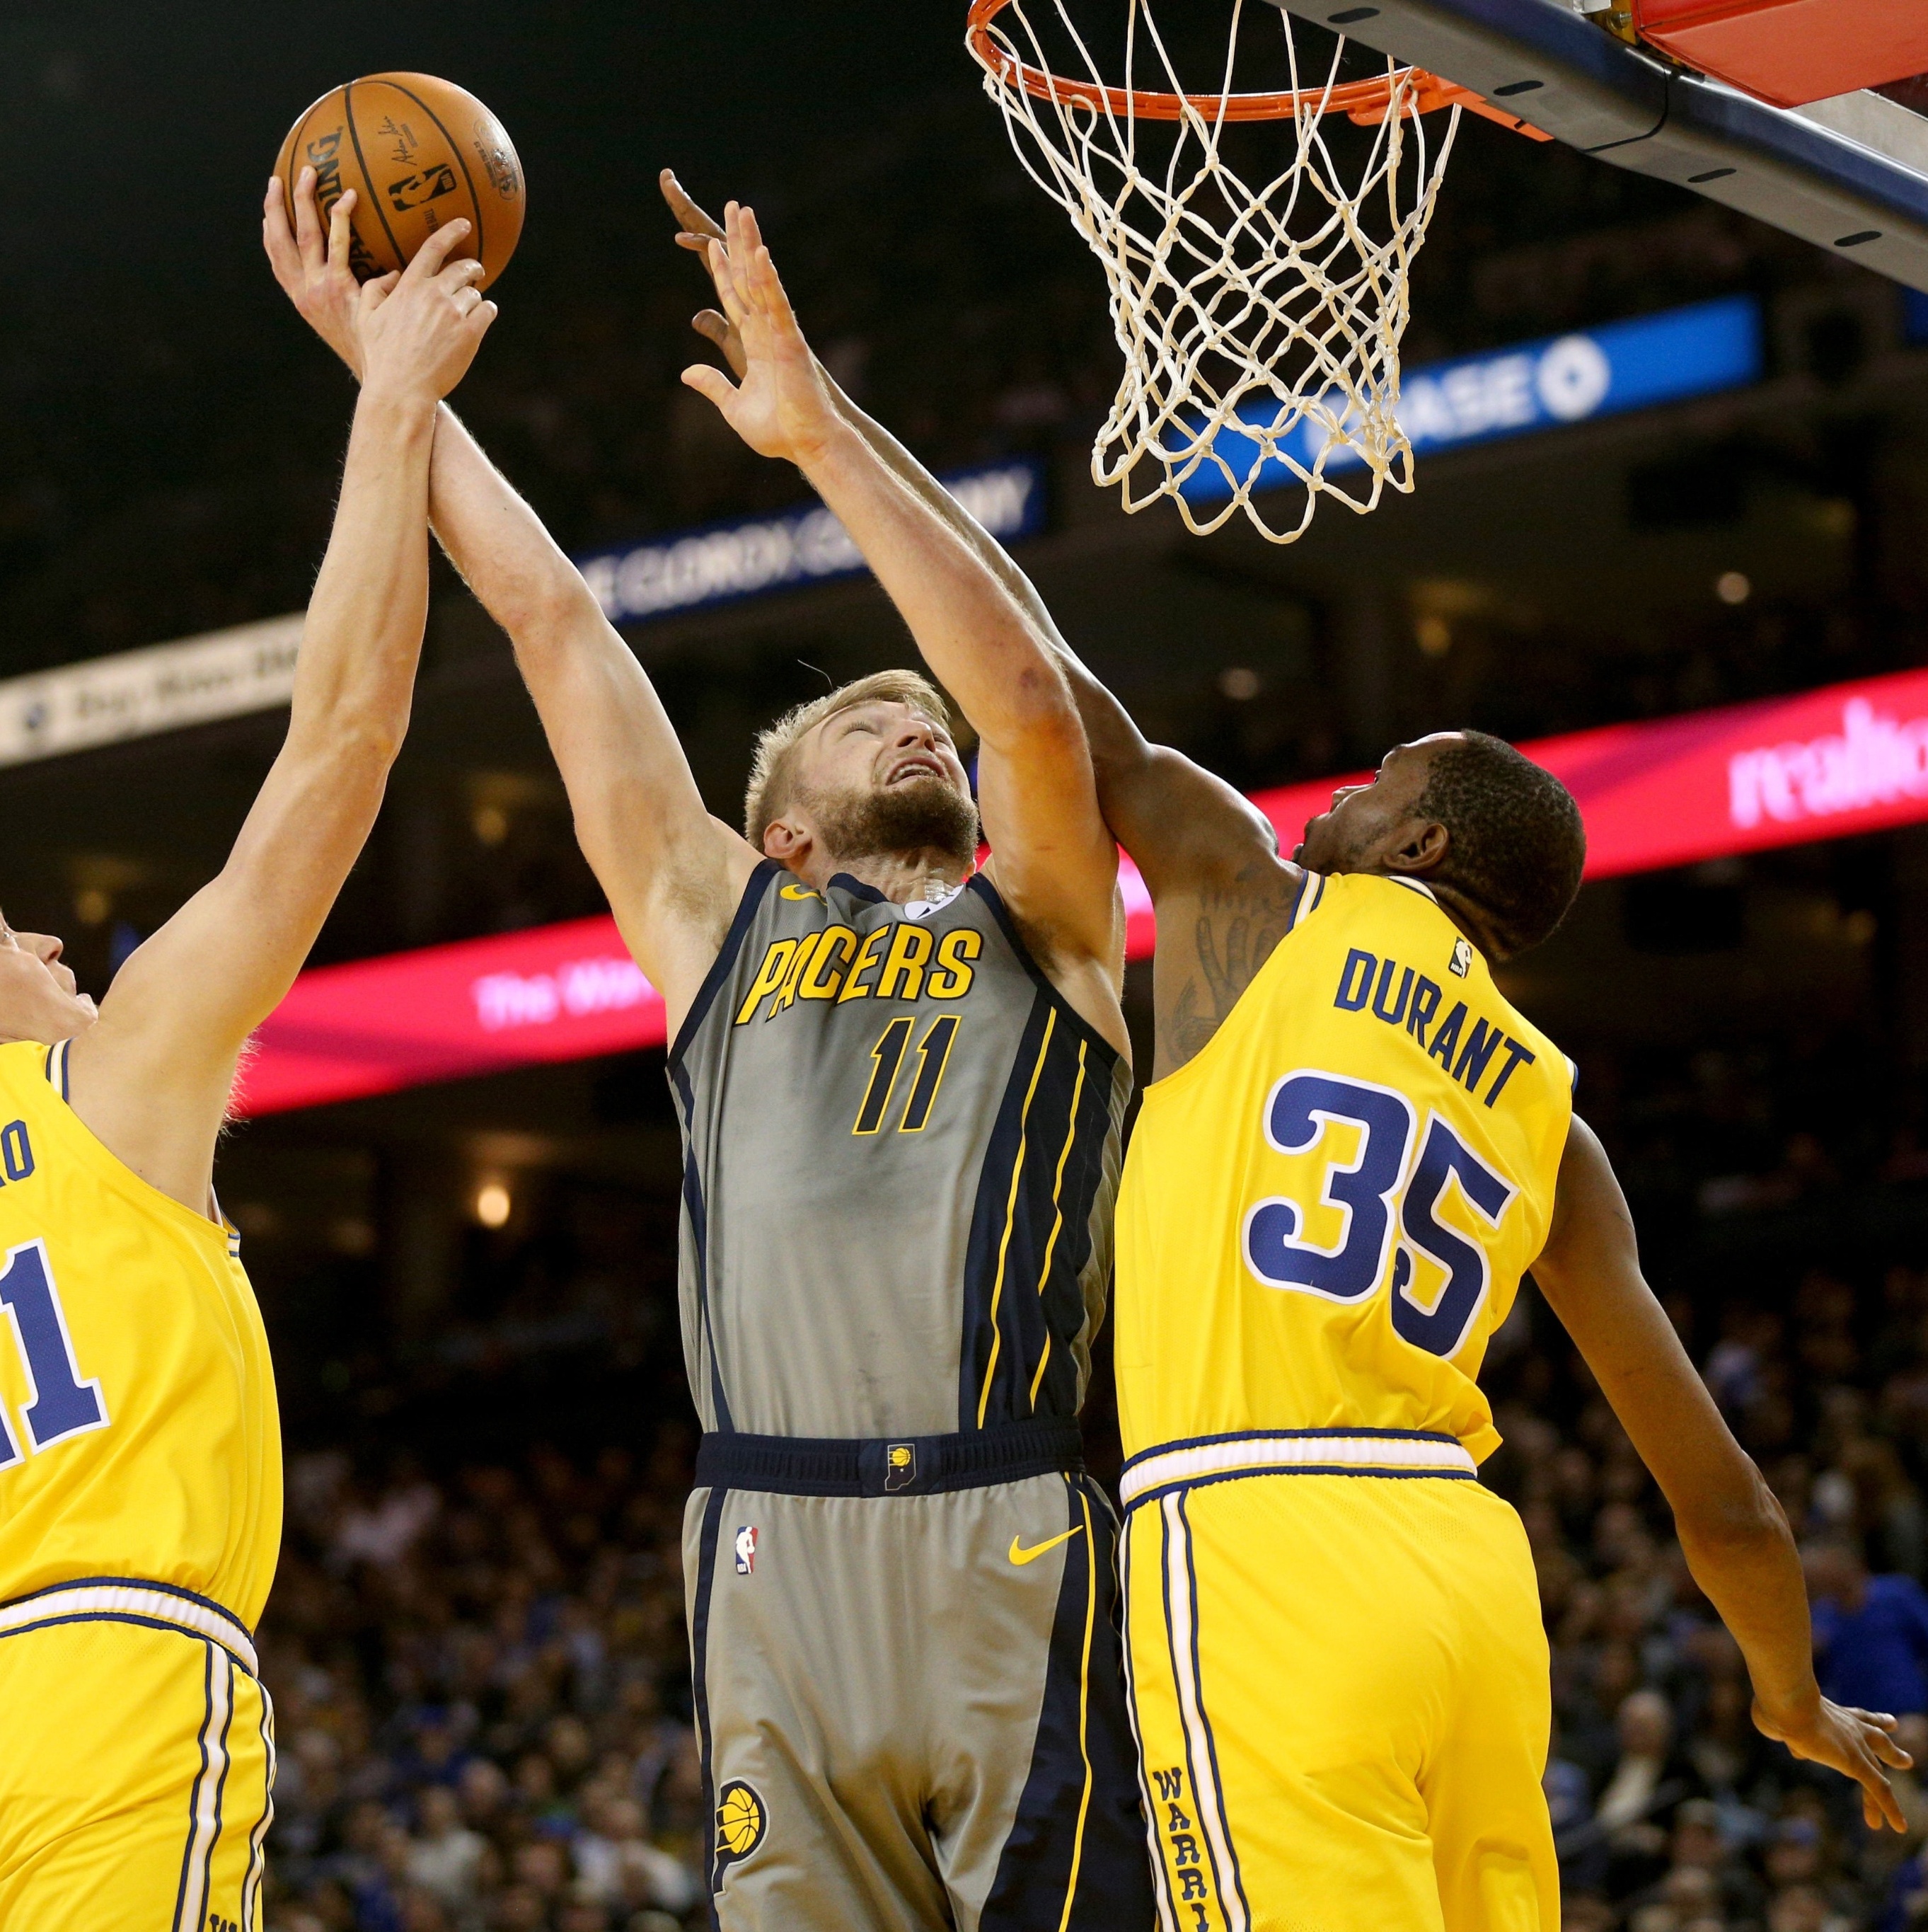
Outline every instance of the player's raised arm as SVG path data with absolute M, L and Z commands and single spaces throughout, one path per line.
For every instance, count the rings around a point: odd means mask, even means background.
M 481 602 L 510 637 L 569 795 L 579 842 L 608 898 L 631 952 L 666 999 L 673 1033 L 698 989 L 727 928 L 733 908 L 759 856 L 739 836 L 709 815 L 671 722 L 635 656 L 610 625 L 580 574 L 451 410 L 442 409 L 436 434 L 430 514 L 437 538 Z M 295 186 L 295 229 L 290 233 L 281 189 L 271 184 L 264 208 L 264 242 L 278 280 L 302 315 L 358 376 L 361 373 L 348 318 L 355 294 L 348 260 L 352 191 L 335 202 L 325 236 L 316 211 L 312 171 L 304 170 Z
M 1035 586 L 1002 546 L 891 433 L 852 403 L 820 365 L 818 374 L 841 415 L 909 490 L 976 553 L 1056 652 L 1080 713 L 1095 768 L 1101 807 L 1113 834 L 1137 862 L 1155 898 L 1276 852 L 1270 824 L 1233 788 L 1174 749 L 1147 741 L 1121 703 L 1075 654 Z M 687 193 L 671 170 L 664 170 L 658 184 L 680 227 L 678 243 L 697 252 L 724 237 L 724 230 Z M 695 316 L 693 326 L 723 352 L 740 379 L 745 370 L 741 338 L 727 315 L 708 309 Z
M 1667 1498 L 1690 1570 L 1741 1646 L 1753 1680 L 1756 1725 L 1802 1758 L 1831 1766 L 1861 1783 L 1867 1824 L 1904 1825 L 1882 1766 L 1906 1768 L 1911 1761 L 1894 1740 L 1894 1716 L 1837 1706 L 1821 1696 L 1813 1668 L 1810 1617 L 1802 1569 L 1783 1512 L 1753 1462 L 1734 1439 L 1640 1271 L 1635 1232 L 1621 1191 L 1598 1138 L 1576 1117 L 1561 1166 L 1552 1233 L 1531 1271 Z
M 970 543 L 898 476 L 835 406 L 802 333 L 751 211 L 730 206 L 724 242 L 712 243 L 711 266 L 727 314 L 745 346 L 748 369 L 740 386 L 706 364 L 685 372 L 685 381 L 713 401 L 734 430 L 759 454 L 794 462 L 847 530 L 902 615 L 928 664 L 957 700 L 980 738 L 978 787 L 997 884 L 1068 998 L 1123 1040 L 1115 1004 L 1123 952 L 1114 843 L 1099 808 L 1084 730 L 1049 642 Z M 1080 983 L 1095 970 L 1103 986 Z
M 97 1024 L 76 1038 L 70 1057 L 70 1099 L 82 1118 L 112 1151 L 160 1189 L 200 1212 L 207 1209 L 212 1154 L 241 1046 L 288 990 L 365 841 L 406 728 L 427 603 L 427 479 L 438 401 L 463 375 L 496 311 L 473 287 L 478 264 L 445 260 L 468 226 L 455 222 L 430 241 L 404 272 L 360 291 L 355 322 L 367 376 L 355 412 L 331 539 L 312 596 L 298 662 L 288 734 L 222 872 L 129 958 L 103 1002 Z

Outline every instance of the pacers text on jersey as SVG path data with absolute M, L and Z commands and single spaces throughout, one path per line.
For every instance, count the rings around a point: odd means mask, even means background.
M 862 939 L 851 926 L 835 922 L 799 939 L 785 937 L 772 940 L 735 1018 L 735 1025 L 746 1024 L 767 998 L 765 1020 L 792 1006 L 799 998 L 842 1003 L 872 998 L 901 1000 L 962 999 L 970 991 L 983 946 L 983 934 L 971 928 L 955 928 L 937 938 L 921 923 L 899 920 L 880 927 Z

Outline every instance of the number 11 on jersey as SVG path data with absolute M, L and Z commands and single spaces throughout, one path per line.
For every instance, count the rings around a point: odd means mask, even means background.
M 0 1272 L 0 1308 L 5 1311 L 25 1374 L 28 1395 L 19 1415 L 32 1449 L 38 1452 L 69 1436 L 106 1426 L 109 1420 L 98 1381 L 80 1377 L 65 1316 L 43 1241 L 36 1240 L 7 1250 L 4 1272 Z M 4 1403 L 0 1403 L 0 1469 L 21 1460 L 22 1452 L 8 1425 Z
M 914 1030 L 914 1020 L 907 1016 L 893 1018 L 871 1052 L 874 1067 L 852 1133 L 860 1137 L 875 1135 L 880 1130 Z M 926 1126 L 961 1022 L 957 1016 L 946 1015 L 934 1020 L 918 1046 L 918 1070 L 897 1131 L 907 1133 L 920 1132 Z

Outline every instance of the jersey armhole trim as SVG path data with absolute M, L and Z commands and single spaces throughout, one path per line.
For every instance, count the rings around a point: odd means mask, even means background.
M 670 1048 L 667 1060 L 673 1068 L 680 1063 L 736 962 L 751 924 L 776 874 L 787 869 L 772 858 L 760 860 L 746 883 L 727 934 Z
M 145 1211 L 190 1234 L 198 1243 L 214 1243 L 223 1258 L 229 1258 L 235 1236 L 225 1222 L 191 1208 L 146 1179 L 106 1144 L 74 1108 L 67 1092 L 69 1039 L 47 1050 L 43 1071 L 59 1105 L 49 1118 L 61 1123 L 56 1130 L 67 1143 L 68 1151 L 114 1192 Z
M 1005 940 L 1035 986 L 1053 1004 L 1063 1021 L 1074 1030 L 1076 1036 L 1101 1055 L 1108 1073 L 1115 1070 L 1123 1057 L 1082 1015 L 1079 1014 L 1038 964 L 1022 939 L 1006 904 L 991 880 L 981 872 L 975 872 L 966 883 L 965 890 L 980 897 L 990 908 Z

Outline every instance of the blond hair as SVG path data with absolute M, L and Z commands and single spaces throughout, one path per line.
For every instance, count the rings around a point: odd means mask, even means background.
M 793 706 L 757 736 L 745 801 L 745 830 L 748 842 L 761 851 L 764 831 L 787 809 L 794 793 L 796 754 L 804 737 L 834 715 L 868 702 L 889 701 L 901 704 L 948 732 L 952 728 L 949 707 L 940 692 L 925 678 L 915 671 L 894 668 L 860 678 L 816 699 Z

